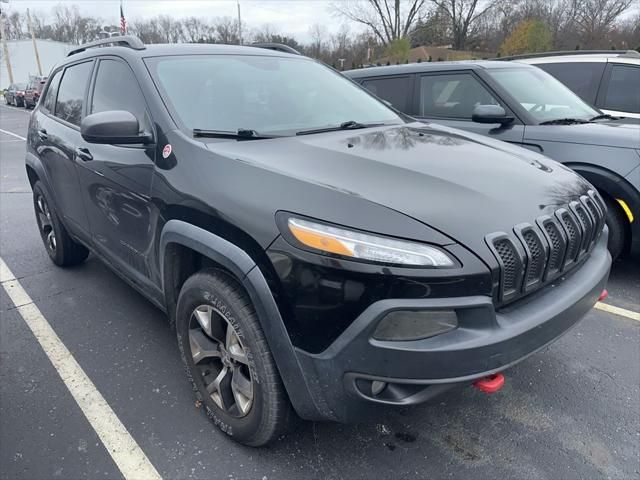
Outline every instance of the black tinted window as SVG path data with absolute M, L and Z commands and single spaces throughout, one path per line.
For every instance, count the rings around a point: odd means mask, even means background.
M 144 130 L 146 114 L 146 110 L 144 100 L 138 84 L 132 72 L 128 66 L 121 61 L 111 60 L 102 60 L 99 64 L 94 89 L 91 107 L 91 113 L 114 110 L 123 110 L 128 111 L 134 115 L 138 120 L 140 124 L 141 130 Z
M 612 110 L 625 112 L 640 113 L 640 67 L 621 65 L 614 65 L 612 68 L 605 98 L 602 108 Z
M 45 109 L 51 112 L 55 111 L 54 110 L 55 102 L 58 88 L 60 81 L 61 75 L 58 71 L 53 77 L 45 93 L 45 96 L 42 104 Z
M 391 103 L 393 107 L 404 112 L 408 112 L 410 104 L 410 95 L 411 77 L 395 77 L 393 78 L 370 79 L 363 82 L 363 86 L 378 97 Z
M 552 63 L 535 65 L 552 75 L 563 83 L 589 104 L 594 105 L 598 89 L 606 63 L 590 63 L 572 62 L 567 63 Z
M 479 105 L 499 105 L 499 103 L 477 79 L 470 74 L 455 74 L 451 75 L 443 75 L 423 76 L 420 80 L 420 115 L 427 117 L 441 117 L 471 119 L 475 107 Z
M 76 125 L 80 125 L 82 114 L 83 104 L 86 88 L 92 68 L 92 62 L 86 62 L 69 67 L 65 70 L 59 87 L 55 111 L 55 116 Z

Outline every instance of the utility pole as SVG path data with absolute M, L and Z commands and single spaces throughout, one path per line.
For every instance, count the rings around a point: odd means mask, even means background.
M 4 55 L 10 84 L 14 84 L 14 81 L 9 54 L 9 50 L 6 41 L 6 37 L 4 25 L 4 14 L 0 9 L 0 32 Z
M 237 0 L 238 23 L 238 27 L 239 45 L 243 45 L 242 32 L 241 11 L 239 0 Z
M 27 20 L 29 31 L 31 35 L 37 65 L 39 74 L 41 76 L 43 75 L 40 58 L 36 41 L 32 24 L 29 8 L 28 7 L 26 11 L 27 15 Z

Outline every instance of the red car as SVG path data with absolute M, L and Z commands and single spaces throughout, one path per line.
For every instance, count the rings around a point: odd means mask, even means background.
M 26 109 L 34 108 L 39 99 L 43 89 L 46 83 L 47 77 L 42 76 L 38 76 L 32 78 L 29 82 L 25 90 L 24 97 L 24 105 Z
M 18 107 L 24 106 L 24 91 L 27 85 L 23 83 L 14 83 L 9 86 L 4 92 L 5 103 L 8 105 L 14 105 Z

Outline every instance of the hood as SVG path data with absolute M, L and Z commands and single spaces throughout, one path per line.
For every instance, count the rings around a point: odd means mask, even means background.
M 414 123 L 405 125 L 253 141 L 207 143 L 208 148 L 215 152 L 262 168 L 365 199 L 403 213 L 441 232 L 475 251 L 488 253 L 484 240 L 485 235 L 498 231 L 510 232 L 515 224 L 534 221 L 538 216 L 552 211 L 585 193 L 591 187 L 586 181 L 564 166 L 535 153 L 484 137 L 441 126 Z
M 640 149 L 640 123 L 624 123 L 617 121 L 599 121 L 590 123 L 567 125 L 538 125 L 525 127 L 525 140 L 549 141 L 624 148 Z

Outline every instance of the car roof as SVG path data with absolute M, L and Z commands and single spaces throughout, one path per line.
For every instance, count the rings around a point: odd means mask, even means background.
M 133 40 L 130 44 L 125 41 L 117 42 L 100 41 L 80 46 L 69 53 L 65 60 L 60 62 L 60 66 L 80 60 L 107 55 L 115 55 L 127 58 L 147 58 L 161 56 L 173 56 L 207 54 L 261 56 L 304 58 L 299 55 L 271 49 L 237 45 L 209 44 L 194 44 L 190 43 L 176 44 L 153 44 L 145 45 L 133 36 Z
M 466 60 L 462 61 L 429 62 L 373 67 L 351 70 L 342 72 L 352 78 L 356 78 L 418 73 L 443 71 L 466 70 L 495 69 L 514 68 L 514 64 L 507 62 L 483 60 Z M 517 68 L 529 68 L 526 64 L 518 64 Z

